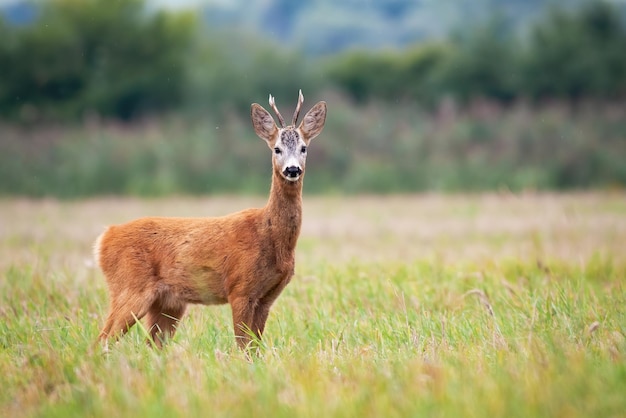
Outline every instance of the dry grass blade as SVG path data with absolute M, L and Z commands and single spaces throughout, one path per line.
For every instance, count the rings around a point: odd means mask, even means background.
M 600 328 L 600 324 L 598 321 L 594 321 L 593 323 L 589 325 L 587 329 L 587 334 L 589 335 L 591 335 Z
M 464 294 L 464 298 L 471 295 L 476 295 L 481 303 L 487 310 L 489 314 L 493 317 L 495 317 L 495 314 L 493 309 L 489 301 L 489 299 L 484 291 L 480 289 L 472 289 Z

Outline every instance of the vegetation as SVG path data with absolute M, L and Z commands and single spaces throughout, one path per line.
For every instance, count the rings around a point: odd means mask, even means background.
M 143 0 L 133 0 L 117 2 L 100 1 L 55 0 L 41 3 L 40 16 L 35 24 L 24 26 L 12 26 L 0 21 L 0 61 L 11 65 L 3 65 L 0 80 L 0 111 L 4 119 L 14 119 L 30 122 L 57 120 L 72 120 L 94 114 L 128 119 L 148 112 L 170 110 L 180 105 L 186 83 L 185 60 L 190 50 L 194 22 L 190 16 L 169 14 L 162 12 L 146 15 Z
M 390 101 L 405 100 L 423 103 L 439 103 L 446 95 L 464 103 L 481 96 L 504 103 L 524 99 L 539 101 L 548 99 L 577 100 L 588 98 L 611 100 L 622 99 L 626 96 L 626 56 L 622 53 L 626 40 L 626 23 L 611 5 L 603 2 L 591 2 L 576 12 L 555 9 L 529 29 L 527 37 L 515 36 L 505 21 L 496 18 L 481 27 L 454 35 L 448 41 L 419 44 L 406 50 L 387 53 L 358 51 L 345 53 L 332 59 L 328 76 L 359 102 L 382 97 Z
M 268 91 L 275 95 L 282 107 L 293 101 L 298 88 L 304 89 L 309 104 L 320 98 L 329 101 L 330 113 L 325 135 L 312 149 L 312 159 L 319 170 L 306 179 L 309 191 L 376 192 L 455 191 L 459 190 L 608 188 L 625 186 L 626 109 L 623 103 L 626 91 L 626 25 L 612 3 L 592 1 L 580 8 L 556 9 L 529 28 L 525 37 L 507 28 L 506 21 L 497 18 L 440 40 L 413 45 L 401 50 L 344 51 L 328 56 L 310 56 L 274 45 L 251 33 L 206 27 L 200 19 L 185 12 L 147 10 L 143 0 L 115 2 L 100 0 L 53 0 L 43 3 L 33 24 L 18 25 L 0 20 L 0 62 L 11 62 L 0 67 L 0 180 L 0 195 L 79 197 L 100 194 L 162 195 L 172 193 L 243 192 L 264 193 L 268 186 L 263 174 L 268 168 L 263 146 L 250 133 L 248 112 L 251 101 L 266 103 Z M 407 5 L 399 1 L 383 10 L 388 14 Z
M 551 104 L 539 110 L 521 104 L 506 110 L 493 103 L 476 101 L 470 109 L 460 110 L 451 105 L 443 107 L 433 116 L 412 106 L 376 104 L 361 108 L 352 107 L 342 99 L 329 94 L 329 116 L 323 135 L 314 141 L 308 158 L 313 169 L 305 178 L 306 192 L 381 193 L 436 190 L 445 191 L 509 189 L 515 191 L 530 189 L 620 188 L 626 185 L 626 167 L 622 161 L 626 151 L 626 108 L 622 105 L 603 105 L 590 102 L 577 108 Z M 269 190 L 270 156 L 265 144 L 254 135 L 249 117 L 232 113 L 222 118 L 216 116 L 194 121 L 171 117 L 165 120 L 151 120 L 131 126 L 93 123 L 70 129 L 5 130 L 0 145 L 0 195 L 54 196 L 69 198 L 102 194 L 124 194 L 155 196 L 177 193 L 194 194 L 239 192 L 264 195 Z M 293 101 L 293 94 L 277 97 L 279 104 Z M 316 98 L 309 98 L 306 103 L 314 103 Z
M 285 50 L 237 27 L 234 34 L 185 13 L 147 9 L 143 0 L 52 0 L 39 3 L 34 24 L 17 24 L 0 18 L 0 275 L 0 416 L 22 417 L 115 416 L 370 416 L 619 417 L 626 411 L 626 286 L 626 200 L 621 190 L 626 184 L 626 78 L 626 29 L 614 3 L 586 2 L 583 8 L 556 9 L 523 31 L 511 30 L 499 16 L 476 27 L 398 50 L 338 51 L 334 55 L 316 56 Z M 145 345 L 145 329 L 137 327 L 105 353 L 95 341 L 108 305 L 104 280 L 91 259 L 91 245 L 104 226 L 142 216 L 216 216 L 263 203 L 270 179 L 269 150 L 253 135 L 248 114 L 251 100 L 265 104 L 270 91 L 286 114 L 298 88 L 303 88 L 309 105 L 322 98 L 330 103 L 326 130 L 310 150 L 304 201 L 305 218 L 297 252 L 296 277 L 274 305 L 258 357 L 247 359 L 234 345 L 228 307 L 192 307 L 171 343 L 160 352 Z M 417 15 L 412 5 L 451 3 L 396 0 L 368 5 L 387 16 L 408 15 L 398 33 L 407 35 Z M 311 16 L 304 2 L 258 2 L 275 6 L 294 17 L 336 26 L 322 8 Z M 398 192 L 499 190 L 493 194 L 393 194 Z M 550 194 L 534 190 L 600 188 L 594 193 Z M 462 15 L 494 0 L 465 1 L 456 10 Z M 124 194 L 154 197 L 146 200 L 116 197 L 68 200 L 87 196 Z M 208 194 L 214 197 L 163 199 L 158 195 Z M 315 52 L 329 51 L 330 30 Z M 385 197 L 345 195 L 365 192 L 389 193 Z M 531 1 L 507 2 L 520 12 Z M 213 196 L 241 191 L 239 198 Z M 354 9 L 353 2 L 345 2 L 344 15 Z M 363 22 L 349 28 L 363 34 Z M 287 25 L 280 38 L 293 34 Z
M 17 25 L 0 20 L 0 62 L 5 62 L 0 79 L 0 114 L 4 120 L 15 120 L 30 124 L 45 121 L 73 121 L 95 116 L 130 119 L 161 112 L 184 109 L 194 112 L 222 113 L 233 110 L 246 114 L 250 99 L 271 90 L 276 96 L 300 88 L 308 90 L 337 89 L 360 103 L 372 100 L 417 103 L 431 109 L 448 97 L 462 103 L 481 97 L 504 103 L 530 98 L 536 100 L 623 99 L 626 93 L 626 55 L 622 53 L 626 40 L 626 21 L 620 17 L 618 6 L 603 1 L 587 1 L 581 8 L 556 9 L 530 27 L 524 36 L 513 30 L 505 19 L 497 17 L 449 35 L 394 51 L 374 50 L 369 52 L 345 50 L 322 57 L 286 50 L 240 28 L 232 31 L 207 27 L 202 20 L 187 12 L 147 11 L 143 0 L 111 3 L 105 0 L 52 0 L 43 2 L 35 22 L 25 25 Z M 382 5 L 378 13 L 394 15 L 410 7 L 405 1 Z M 292 13 L 298 14 L 303 6 L 293 6 Z
M 297 275 L 281 296 L 270 316 L 260 356 L 249 361 L 235 348 L 227 307 L 194 307 L 165 351 L 152 350 L 144 341 L 144 334 L 137 328 L 106 354 L 94 342 L 107 307 L 104 279 L 89 263 L 90 245 L 102 225 L 142 214 L 219 214 L 261 202 L 256 200 L 198 199 L 142 201 L 117 199 L 76 202 L 0 201 L 0 250 L 4 256 L 0 262 L 0 367 L 3 385 L 0 395 L 0 415 L 16 417 L 55 416 L 193 416 L 210 414 L 214 416 L 438 416 L 551 417 L 621 416 L 626 408 L 626 338 L 625 293 L 626 261 L 623 250 L 626 210 L 624 195 L 503 195 L 459 197 L 428 196 L 375 199 L 305 198 L 305 224 L 298 251 Z

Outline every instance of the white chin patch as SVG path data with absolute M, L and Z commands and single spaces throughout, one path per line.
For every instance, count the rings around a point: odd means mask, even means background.
M 300 175 L 299 175 L 296 177 L 292 177 L 284 176 L 283 174 L 283 177 L 287 180 L 291 182 L 295 182 L 299 180 L 300 179 Z

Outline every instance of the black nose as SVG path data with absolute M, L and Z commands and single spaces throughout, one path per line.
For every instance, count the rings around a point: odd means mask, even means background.
M 284 171 L 284 175 L 287 177 L 291 178 L 295 178 L 302 174 L 302 171 L 300 167 L 294 166 L 293 166 L 286 168 Z

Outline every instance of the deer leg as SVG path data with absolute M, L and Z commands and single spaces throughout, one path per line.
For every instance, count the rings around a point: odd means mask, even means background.
M 261 302 L 255 311 L 254 314 L 252 329 L 255 334 L 260 339 L 264 331 L 266 321 L 268 317 L 271 305 L 271 303 L 263 303 Z
M 273 288 L 264 296 L 260 300 L 257 307 L 254 312 L 253 325 L 253 330 L 260 340 L 264 330 L 271 306 L 278 297 L 288 282 L 285 280 L 280 283 Z
M 237 298 L 233 298 L 230 302 L 232 313 L 235 336 L 238 346 L 242 349 L 246 351 L 252 340 L 250 333 L 253 325 L 254 314 L 258 301 L 247 297 L 239 297 Z
M 154 297 L 149 291 L 136 297 L 130 297 L 126 298 L 112 297 L 109 314 L 99 335 L 99 340 L 107 340 L 111 338 L 115 340 L 122 336 L 140 319 L 145 315 L 153 301 Z
M 186 309 L 185 305 L 174 307 L 165 307 L 158 299 L 152 305 L 148 311 L 146 318 L 147 326 L 150 333 L 150 337 L 158 348 L 162 348 L 164 342 L 169 339 L 175 334 L 178 322 L 182 319 Z

